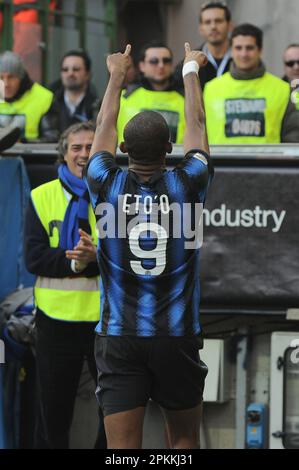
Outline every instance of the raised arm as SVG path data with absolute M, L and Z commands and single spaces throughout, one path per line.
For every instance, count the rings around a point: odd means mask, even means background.
M 127 71 L 130 65 L 129 54 L 130 56 L 131 46 L 127 45 L 124 53 L 118 53 L 107 56 L 107 67 L 110 74 L 110 78 L 106 90 L 97 119 L 95 136 L 93 142 L 90 153 L 90 157 L 97 152 L 102 151 L 107 151 L 114 155 L 116 154 L 117 140 L 117 132 L 116 128 L 119 111 L 121 94 L 123 85 Z
M 190 44 L 185 42 L 185 57 L 183 71 L 184 76 L 185 98 L 185 113 L 186 127 L 184 139 L 184 150 L 185 154 L 192 149 L 200 149 L 209 154 L 209 147 L 206 129 L 205 114 L 202 92 L 198 76 L 198 69 L 204 67 L 208 62 L 206 55 L 200 51 L 191 51 Z

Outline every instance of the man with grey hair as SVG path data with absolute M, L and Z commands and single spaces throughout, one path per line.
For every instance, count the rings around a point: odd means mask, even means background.
M 100 300 L 98 281 L 98 268 L 96 260 L 96 247 L 97 241 L 95 217 L 92 210 L 87 189 L 82 179 L 82 172 L 87 160 L 94 136 L 94 126 L 89 122 L 74 124 L 62 134 L 59 144 L 59 159 L 58 178 L 36 188 L 32 191 L 26 219 L 25 234 L 25 259 L 28 270 L 37 276 L 34 291 L 36 314 L 36 359 L 39 396 L 39 409 L 35 448 L 69 448 L 70 431 L 76 396 L 83 364 L 85 359 L 95 382 L 97 377 L 94 355 L 94 329 L 99 318 Z M 98 438 L 95 447 L 105 449 L 106 443 L 101 412 Z M 76 250 L 76 259 L 71 262 L 68 258 L 69 250 Z
M 56 129 L 55 116 L 52 111 L 53 93 L 39 84 L 31 80 L 26 70 L 23 62 L 20 56 L 10 51 L 7 51 L 0 55 L 0 78 L 2 81 L 2 102 L 0 102 L 0 127 L 4 128 L 10 125 L 21 129 L 21 140 L 25 142 L 30 141 L 35 141 L 54 142 L 58 141 L 58 133 Z

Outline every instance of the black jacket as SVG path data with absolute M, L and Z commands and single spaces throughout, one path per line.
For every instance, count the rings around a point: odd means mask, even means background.
M 209 62 L 208 62 L 206 66 L 201 69 L 200 68 L 199 77 L 202 89 L 204 89 L 205 84 L 216 77 L 217 72 L 213 65 Z M 182 73 L 184 59 L 177 64 L 177 65 L 174 72 L 174 78 L 177 86 L 181 88 L 183 88 L 184 87 Z M 223 73 L 226 73 L 230 68 L 231 60 L 233 59 L 230 59 L 227 64 L 225 68 Z M 198 48 L 195 50 L 202 50 L 204 46 L 204 44 Z
M 60 86 L 54 93 L 54 97 L 53 106 L 57 121 L 57 128 L 60 134 L 71 125 L 80 122 L 91 120 L 95 120 L 99 105 L 98 98 L 96 94 L 89 87 L 83 99 L 77 107 L 75 113 L 71 115 L 64 101 L 64 88 Z
M 54 106 L 52 101 L 52 104 L 48 111 L 41 119 L 39 126 L 39 137 L 38 141 L 44 143 L 54 143 L 58 142 L 59 138 L 59 133 L 57 129 L 57 118 Z
M 85 270 L 78 274 L 74 273 L 71 268 L 71 261 L 65 257 L 65 249 L 59 248 L 53 248 L 49 246 L 49 238 L 41 222 L 36 213 L 31 200 L 30 201 L 27 210 L 25 226 L 25 238 L 24 242 L 25 254 L 25 261 L 28 271 L 36 275 L 53 278 L 76 277 L 84 276 L 85 277 L 90 277 L 97 276 L 99 273 L 97 262 L 90 263 Z

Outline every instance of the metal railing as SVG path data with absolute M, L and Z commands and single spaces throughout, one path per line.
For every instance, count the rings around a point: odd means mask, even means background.
M 212 159 L 217 163 L 234 163 L 238 162 L 240 164 L 249 162 L 259 164 L 282 164 L 299 165 L 299 144 L 279 144 L 271 145 L 267 144 L 265 145 L 214 145 L 210 146 Z M 40 144 L 16 144 L 1 155 L 7 157 L 21 156 L 26 160 L 36 161 L 39 163 L 48 163 L 56 160 L 58 154 L 57 149 L 57 144 Z M 173 145 L 173 150 L 172 154 L 167 156 L 167 161 L 170 165 L 180 160 L 184 154 L 182 145 Z M 128 158 L 118 148 L 117 153 L 117 160 L 122 164 L 126 164 Z
M 55 23 L 56 18 L 74 18 L 76 21 L 76 28 L 79 32 L 79 47 L 86 50 L 86 43 L 87 33 L 86 26 L 88 22 L 91 22 L 105 25 L 105 31 L 106 35 L 109 39 L 110 45 L 110 50 L 114 49 L 116 42 L 116 0 L 105 0 L 105 18 L 100 18 L 90 17 L 86 15 L 87 0 L 74 0 L 75 10 L 73 13 L 58 9 L 50 10 L 50 0 L 40 0 L 36 3 L 26 3 L 19 5 L 14 5 L 13 0 L 0 0 L 0 11 L 3 15 L 3 26 L 1 43 L 0 47 L 1 51 L 13 49 L 13 17 L 14 13 L 29 9 L 38 11 L 39 21 L 41 28 L 41 41 L 39 45 L 42 52 L 42 83 L 46 83 L 47 79 L 48 49 L 48 40 L 49 28 L 51 25 L 50 16 L 53 18 Z

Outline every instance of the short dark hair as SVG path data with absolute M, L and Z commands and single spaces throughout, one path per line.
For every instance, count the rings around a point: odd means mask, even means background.
M 58 162 L 60 163 L 64 163 L 64 156 L 66 155 L 68 147 L 68 138 L 71 134 L 75 134 L 80 132 L 82 131 L 86 131 L 95 132 L 95 125 L 93 122 L 89 121 L 84 121 L 86 122 L 80 122 L 72 125 L 67 128 L 62 134 L 59 140 L 58 145 Z
M 171 50 L 166 44 L 161 41 L 157 40 L 153 40 L 153 41 L 146 43 L 142 48 L 139 55 L 139 61 L 144 61 L 146 53 L 146 51 L 150 48 L 167 48 L 170 53 L 171 57 L 173 57 L 173 54 Z
M 199 18 L 199 22 L 202 22 L 202 13 L 207 10 L 210 9 L 216 9 L 216 8 L 224 10 L 225 14 L 225 18 L 227 22 L 231 21 L 232 16 L 231 13 L 230 9 L 228 7 L 225 2 L 218 1 L 212 2 L 214 1 L 209 1 L 201 6 L 200 11 Z
M 294 47 L 295 48 L 299 48 L 299 43 L 291 43 L 293 44 L 289 44 L 286 48 L 285 51 L 287 51 L 289 49 Z
M 124 131 L 124 140 L 129 156 L 133 159 L 145 165 L 149 165 L 162 159 L 166 153 L 166 146 L 169 141 L 170 135 L 169 128 L 163 116 L 157 112 L 151 111 L 144 111 L 134 116 L 126 125 Z
M 259 28 L 253 25 L 248 23 L 244 23 L 236 27 L 233 31 L 231 37 L 231 44 L 233 40 L 233 39 L 238 36 L 251 36 L 255 38 L 256 39 L 256 43 L 259 49 L 262 49 L 263 45 L 263 31 Z
M 79 49 L 80 50 L 71 50 L 64 54 L 64 55 L 61 60 L 61 67 L 63 63 L 65 59 L 66 58 L 72 56 L 81 57 L 83 60 L 85 65 L 85 69 L 88 71 L 90 71 L 92 62 L 88 54 L 84 51 Z

